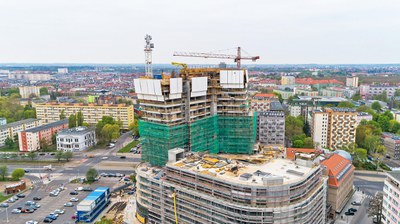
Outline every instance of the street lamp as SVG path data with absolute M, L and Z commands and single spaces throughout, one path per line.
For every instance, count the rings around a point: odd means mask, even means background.
M 9 222 L 8 215 L 8 208 L 6 206 L 6 222 L 8 223 Z

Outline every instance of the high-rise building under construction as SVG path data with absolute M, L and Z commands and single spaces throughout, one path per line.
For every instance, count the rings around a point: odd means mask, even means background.
M 168 159 L 168 150 L 175 148 L 182 148 L 186 151 L 197 152 L 208 152 L 214 154 L 219 153 L 252 154 L 256 136 L 256 117 L 249 109 L 247 86 L 248 78 L 247 70 L 243 69 L 198 68 L 187 68 L 185 64 L 180 64 L 184 67 L 176 77 L 162 75 L 161 79 L 145 77 L 134 80 L 135 88 L 143 114 L 139 124 L 139 129 L 142 145 L 142 160 L 157 166 L 164 166 Z

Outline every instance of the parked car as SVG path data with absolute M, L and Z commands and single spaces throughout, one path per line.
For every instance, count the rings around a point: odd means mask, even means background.
M 14 196 L 10 198 L 14 199 L 16 201 L 20 199 L 18 198 L 20 197 Z
M 27 201 L 25 204 L 25 206 L 30 206 L 36 204 L 35 202 L 31 201 Z
M 25 174 L 26 173 L 29 173 L 31 171 L 24 169 Z
M 65 211 L 60 209 L 56 209 L 54 212 L 54 214 L 64 214 L 65 212 Z
M 5 208 L 10 206 L 8 205 L 10 204 L 5 203 L 1 203 L 0 206 L 1 207 Z
M 42 221 L 45 223 L 51 223 L 54 221 L 50 218 L 47 218 L 47 217 Z
M 64 207 L 73 207 L 74 205 L 70 202 L 68 202 L 64 204 Z
M 101 173 L 100 176 L 103 177 L 107 177 L 109 175 L 106 173 Z
M 19 209 L 14 209 L 10 212 L 13 214 L 20 214 L 21 212 L 21 210 Z
M 347 211 L 346 213 L 345 211 L 345 215 L 350 216 L 352 216 L 356 213 Z
M 105 160 L 109 159 L 107 158 L 109 157 L 103 157 L 100 159 Z
M 132 195 L 136 192 L 134 191 L 130 191 L 126 194 L 131 195 Z
M 120 156 L 120 159 L 126 159 L 126 156 Z
M 33 200 L 35 201 L 39 201 L 43 198 L 39 197 L 33 197 Z
M 77 198 L 72 198 L 71 197 L 70 202 L 78 202 L 80 200 Z
M 362 202 L 361 204 L 361 201 L 355 201 L 351 202 L 351 205 L 360 206 L 361 206 Z
M 19 198 L 25 198 L 25 195 L 23 194 L 17 194 L 16 196 Z
M 59 214 L 55 213 L 50 213 L 49 216 L 54 216 L 58 218 Z
M 48 215 L 45 217 L 53 220 L 53 221 L 57 219 L 57 217 L 53 215 Z
M 78 192 L 77 191 L 74 191 L 70 192 L 70 195 L 78 195 Z
M 89 192 L 93 191 L 93 189 L 89 187 L 83 187 L 82 191 L 88 191 Z
M 28 221 L 24 224 L 38 224 L 38 221 L 30 220 L 31 221 Z
M 81 191 L 85 188 L 81 187 L 78 187 L 74 190 L 77 191 Z
M 348 211 L 351 212 L 355 212 L 353 213 L 357 212 L 357 209 L 353 208 L 349 208 Z
M 14 198 L 10 198 L 5 202 L 10 203 L 14 203 L 16 200 Z

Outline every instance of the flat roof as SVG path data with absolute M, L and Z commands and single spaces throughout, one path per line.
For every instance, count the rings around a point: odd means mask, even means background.
M 68 124 L 68 119 L 65 119 L 61 120 L 47 124 L 32 128 L 25 130 L 25 132 L 37 132 L 48 129 L 59 126 L 64 124 Z
M 85 127 L 79 126 L 81 127 L 77 127 L 68 129 L 61 130 L 58 134 L 59 135 L 70 135 L 83 134 L 94 131 L 94 129 L 92 128 Z
M 315 168 L 308 167 L 300 165 L 289 159 L 275 158 L 271 156 L 261 154 L 253 155 L 231 155 L 227 154 L 211 155 L 206 154 L 205 156 L 195 158 L 192 156 L 173 163 L 168 163 L 167 166 L 198 173 L 204 175 L 208 175 L 218 179 L 241 184 L 248 185 L 265 186 L 263 181 L 266 177 L 272 180 L 281 179 L 283 184 L 298 181 L 307 177 Z M 231 170 L 237 170 L 237 174 Z

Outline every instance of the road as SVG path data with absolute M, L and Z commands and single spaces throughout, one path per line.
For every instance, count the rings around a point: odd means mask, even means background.
M 10 205 L 8 209 L 8 215 L 11 223 L 15 223 L 24 222 L 30 220 L 42 221 L 45 216 L 57 209 L 64 209 L 66 213 L 53 222 L 57 224 L 73 223 L 71 217 L 75 212 L 76 202 L 73 208 L 64 208 L 63 204 L 67 202 L 72 197 L 78 197 L 81 201 L 89 192 L 80 192 L 78 196 L 72 196 L 68 194 L 73 189 L 73 185 L 69 184 L 70 178 L 78 176 L 84 176 L 88 169 L 103 161 L 102 157 L 108 157 L 106 161 L 125 162 L 139 162 L 141 158 L 132 158 L 120 159 L 116 152 L 132 140 L 131 133 L 128 132 L 121 135 L 114 148 L 105 150 L 99 150 L 88 152 L 76 153 L 73 158 L 74 161 L 79 161 L 80 163 L 76 166 L 72 168 L 68 167 L 68 163 L 64 166 L 59 167 L 55 166 L 53 171 L 44 171 L 43 166 L 48 164 L 34 165 L 9 165 L 8 167 L 10 172 L 17 168 L 23 168 L 30 171 L 25 175 L 33 184 L 34 188 L 25 192 L 26 198 L 18 200 L 18 201 Z M 19 207 L 24 207 L 25 202 L 32 199 L 34 197 L 41 197 L 42 201 L 37 202 L 43 206 L 32 214 L 11 214 L 12 209 Z M 61 185 L 66 186 L 66 190 L 62 191 L 58 197 L 49 197 L 49 192 L 61 186 Z M 126 175 L 131 173 L 131 171 L 112 170 L 109 169 L 105 170 L 98 170 L 99 173 L 103 172 L 112 173 L 122 173 Z M 106 184 L 110 186 L 118 182 L 118 179 L 109 178 L 105 178 Z M 2 208 L 0 210 L 0 217 L 6 217 L 6 209 Z M 96 154 L 95 158 L 88 158 L 87 154 Z M 51 181 L 45 179 L 45 178 L 49 177 Z M 48 184 L 43 184 L 44 180 Z

